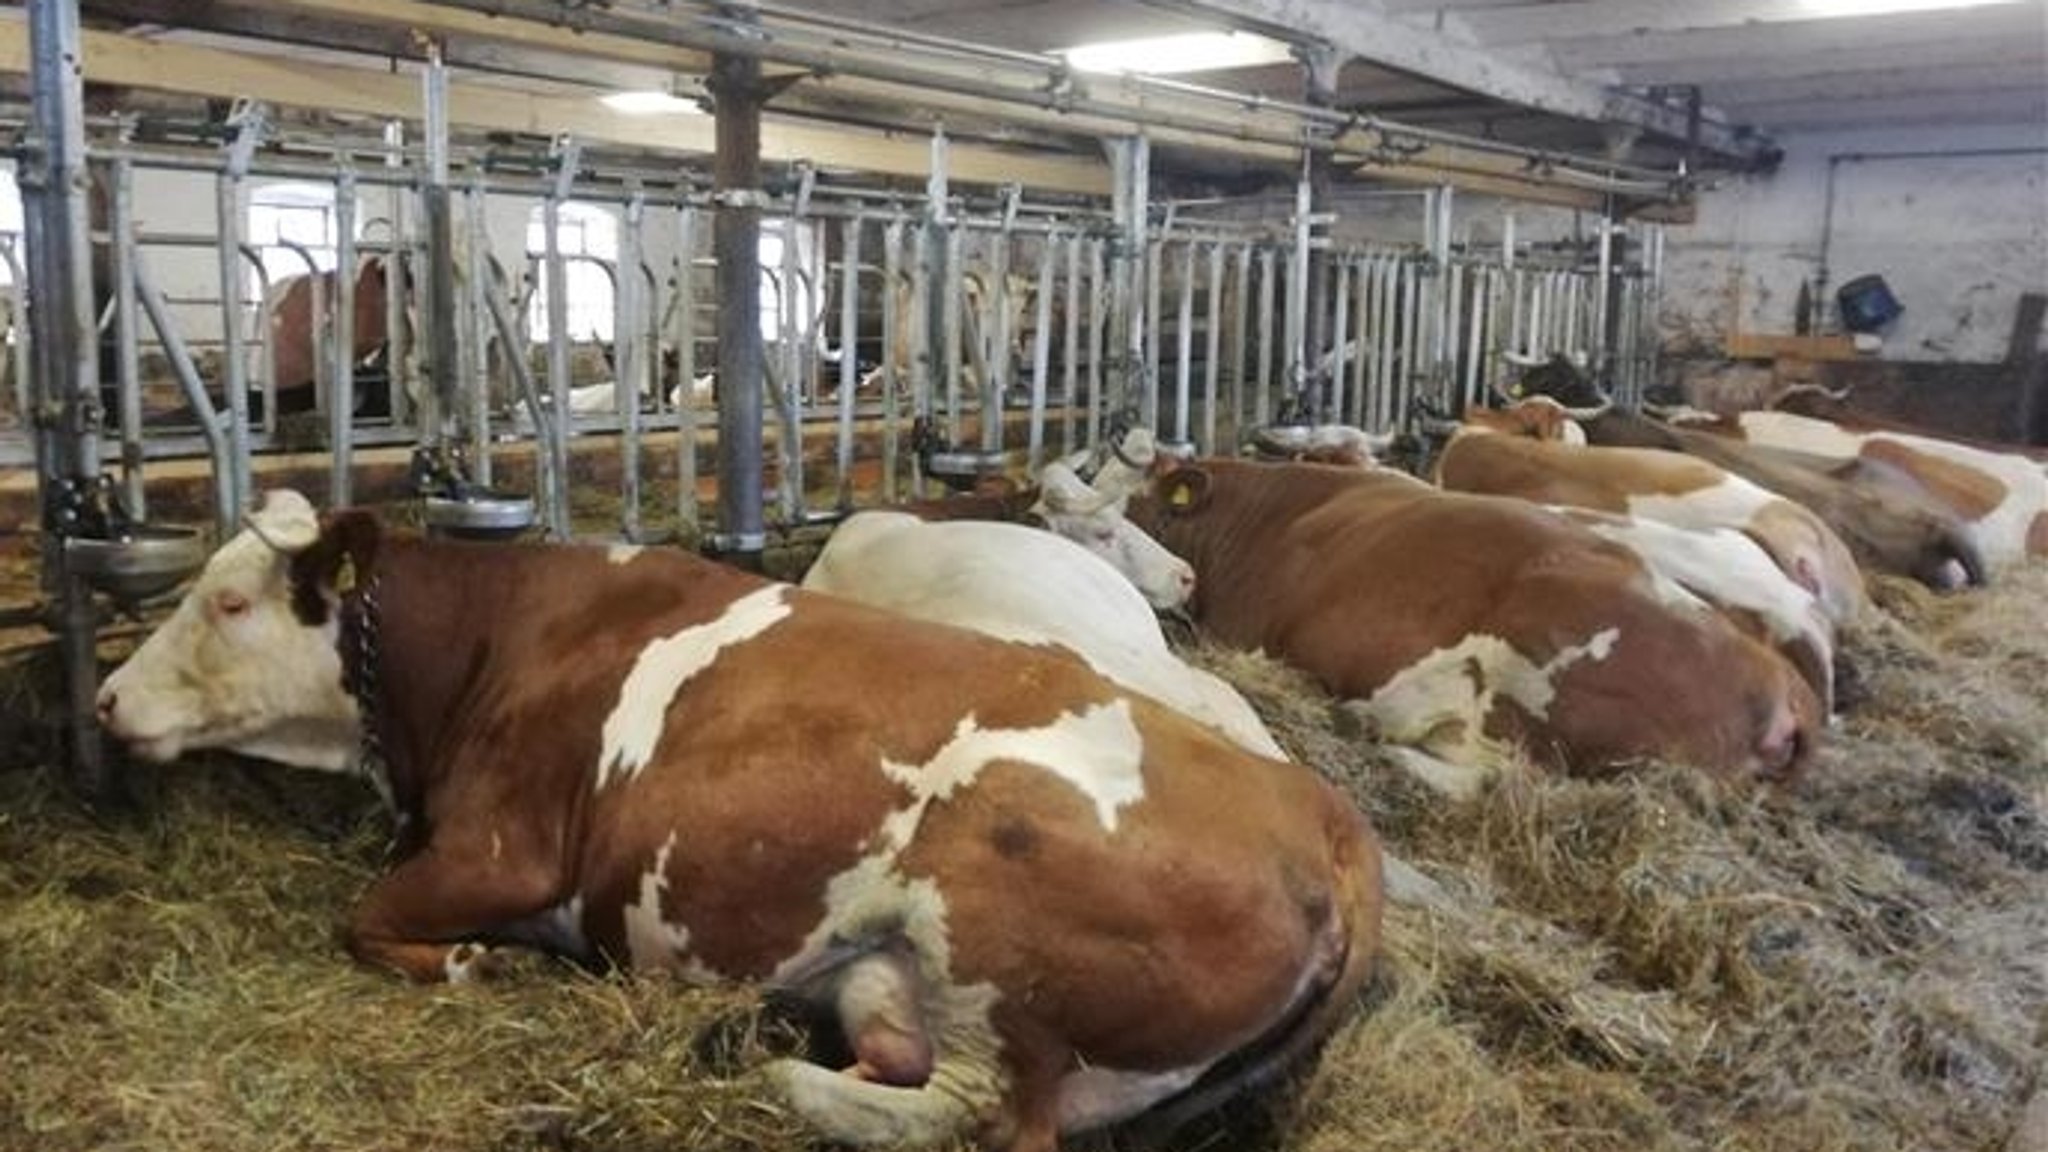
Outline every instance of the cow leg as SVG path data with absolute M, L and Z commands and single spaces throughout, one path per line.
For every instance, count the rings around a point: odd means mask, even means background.
M 346 946 L 359 961 L 392 969 L 420 982 L 465 982 L 489 973 L 492 957 L 479 938 L 545 911 L 553 902 L 555 884 L 545 869 L 520 858 L 493 832 L 477 849 L 443 830 L 419 852 L 380 879 L 353 909 Z

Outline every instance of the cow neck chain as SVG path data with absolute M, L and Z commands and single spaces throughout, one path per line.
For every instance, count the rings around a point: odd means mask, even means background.
M 372 575 L 354 594 L 353 628 L 344 630 L 344 686 L 359 709 L 360 731 L 357 770 L 374 788 L 387 810 L 401 819 L 385 758 L 377 710 L 379 688 L 380 578 Z

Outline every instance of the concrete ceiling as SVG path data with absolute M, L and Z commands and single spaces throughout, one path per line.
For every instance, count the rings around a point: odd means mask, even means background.
M 1343 102 L 1405 120 L 1537 143 L 1584 142 L 1587 132 L 1536 113 L 1551 112 L 1573 121 L 1585 91 L 1600 90 L 1613 100 L 1686 101 L 1696 88 L 1708 119 L 1772 134 L 1812 127 L 1842 128 L 1918 124 L 2048 122 L 2048 0 L 1999 0 L 1943 10 L 1831 16 L 1818 0 L 1170 0 L 977 2 L 973 0 L 840 0 L 833 11 L 933 33 L 1045 52 L 1086 42 L 1232 25 L 1337 44 L 1358 57 L 1343 73 Z M 1194 77 L 1201 82 L 1299 97 L 1301 81 L 1297 70 L 1264 68 Z M 1890 0 L 1879 7 L 1910 7 L 1909 0 Z

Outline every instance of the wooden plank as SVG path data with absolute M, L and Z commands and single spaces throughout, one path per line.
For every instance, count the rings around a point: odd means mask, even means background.
M 1774 359 L 1785 358 L 1812 361 L 1841 361 L 1862 359 L 1865 355 L 1856 348 L 1853 337 L 1844 335 L 1800 336 L 1733 332 L 1726 338 L 1725 353 L 1730 359 Z

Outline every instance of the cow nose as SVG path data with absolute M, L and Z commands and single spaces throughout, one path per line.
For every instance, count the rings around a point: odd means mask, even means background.
M 118 698 L 116 693 L 110 690 L 103 690 L 99 693 L 96 703 L 96 718 L 103 727 L 111 723 L 117 704 Z
M 1186 568 L 1177 573 L 1177 583 L 1183 595 L 1192 595 L 1196 585 L 1196 574 L 1191 568 Z

